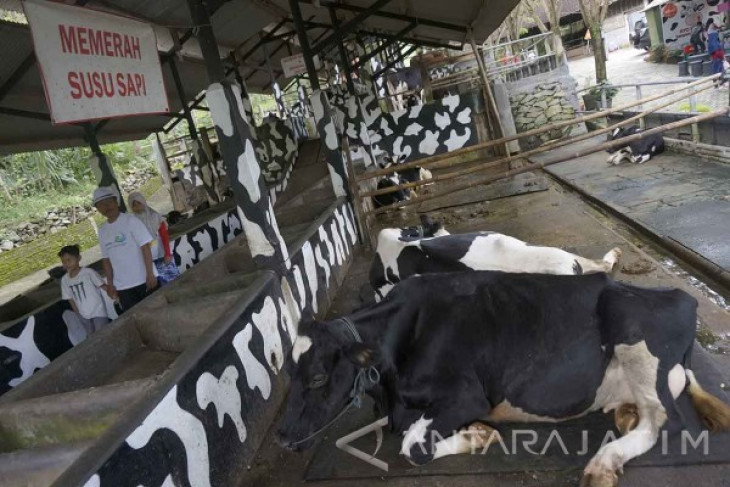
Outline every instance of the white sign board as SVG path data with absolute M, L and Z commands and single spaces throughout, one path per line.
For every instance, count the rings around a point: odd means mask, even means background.
M 281 63 L 284 76 L 288 78 L 302 74 L 306 74 L 307 70 L 303 54 L 298 54 L 286 57 L 281 59 Z M 318 56 L 314 56 L 314 63 L 317 70 L 320 66 Z
M 31 30 L 36 57 L 38 61 L 53 124 L 60 124 L 126 116 L 169 112 L 169 106 L 157 49 L 156 37 L 152 26 L 132 19 L 79 7 L 41 0 L 24 0 L 23 5 Z

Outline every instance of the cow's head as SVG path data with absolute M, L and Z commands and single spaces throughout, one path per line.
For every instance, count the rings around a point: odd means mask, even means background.
M 628 127 L 619 127 L 612 130 L 607 136 L 607 141 L 612 141 L 626 137 L 634 134 L 638 131 L 638 127 L 634 126 L 630 126 Z M 605 150 L 609 153 L 613 153 L 621 149 L 626 146 L 619 146 L 607 149 Z
M 405 162 L 408 157 L 404 154 L 393 156 L 386 154 L 382 158 L 378 163 L 380 168 L 386 168 L 390 167 L 394 165 L 401 164 Z
M 360 370 L 375 365 L 378 355 L 376 351 L 356 341 L 352 335 L 339 320 L 324 323 L 315 321 L 301 324 L 292 351 L 292 356 L 287 362 L 287 370 L 292 380 L 284 415 L 279 424 L 278 439 L 281 446 L 296 451 L 304 450 L 312 446 L 314 440 L 312 436 L 331 422 L 347 405 L 351 398 L 351 393 L 354 389 L 355 379 Z

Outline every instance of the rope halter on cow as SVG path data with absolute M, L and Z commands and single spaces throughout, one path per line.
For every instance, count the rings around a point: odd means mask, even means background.
M 291 443 L 291 445 L 297 445 L 308 441 L 321 433 L 337 421 L 352 407 L 360 408 L 362 405 L 362 398 L 366 391 L 380 383 L 380 373 L 374 365 L 368 367 L 360 367 L 355 377 L 353 385 L 349 395 L 350 399 L 346 405 L 333 419 L 311 434 L 304 438 Z M 348 317 L 341 317 L 334 322 L 342 322 L 353 337 L 356 343 L 363 343 L 362 339 L 354 324 Z

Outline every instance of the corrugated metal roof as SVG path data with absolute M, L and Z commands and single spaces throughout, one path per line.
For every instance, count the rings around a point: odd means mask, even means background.
M 392 0 L 381 11 L 422 19 L 408 37 L 425 41 L 456 42 L 460 43 L 468 41 L 466 30 L 471 27 L 478 42 L 483 41 L 503 20 L 520 0 Z M 265 33 L 290 13 L 288 0 L 212 0 L 209 4 L 220 4 L 211 19 L 223 58 L 235 47 L 243 53 L 257 42 L 261 31 Z M 89 0 L 85 6 L 134 17 L 154 25 L 158 36 L 158 50 L 168 52 L 173 46 L 169 28 L 182 32 L 192 27 L 186 0 Z M 0 153 L 5 153 L 85 144 L 81 130 L 73 126 L 53 126 L 47 121 L 0 114 Z M 0 87 L 4 84 L 32 51 L 28 27 L 0 22 Z M 34 65 L 0 102 L 1 107 L 44 113 L 48 112 L 38 71 Z M 109 122 L 99 134 L 100 142 L 108 142 L 143 138 L 167 123 L 170 118 L 157 116 L 141 116 L 118 119 Z M 187 99 L 191 100 L 208 86 L 207 77 L 197 41 L 193 38 L 183 45 L 182 60 L 179 64 Z M 240 68 L 251 92 L 271 92 L 269 71 L 266 64 L 263 48 L 259 48 Z M 394 35 L 408 25 L 408 20 L 371 15 L 363 24 L 364 29 Z M 290 54 L 282 41 L 268 43 L 273 73 L 283 86 L 280 59 Z M 332 23 L 326 6 L 316 7 L 310 1 L 301 3 L 304 18 L 325 24 Z M 357 9 L 368 8 L 373 0 L 349 0 L 336 3 L 351 8 L 337 11 L 341 24 L 357 15 Z M 181 109 L 167 66 L 164 71 L 172 111 Z M 0 9 L 21 11 L 19 0 L 0 0 Z M 457 30 L 428 25 L 428 21 L 455 24 Z M 295 39 L 289 45 L 293 53 L 298 52 L 297 43 Z M 313 37 L 324 31 L 320 28 L 309 30 Z M 72 5 L 75 0 L 62 0 Z M 288 23 L 286 29 L 294 29 Z

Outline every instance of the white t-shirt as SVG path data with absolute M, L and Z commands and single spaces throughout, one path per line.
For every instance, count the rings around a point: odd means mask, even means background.
M 83 266 L 75 277 L 71 277 L 68 273 L 63 276 L 61 281 L 62 299 L 74 301 L 78 309 L 79 314 L 86 319 L 90 319 L 98 317 L 108 317 L 103 296 L 100 287 L 105 284 L 101 277 L 93 270 Z
M 98 235 L 102 256 L 110 260 L 114 276 L 114 285 L 117 290 L 126 290 L 146 283 L 146 270 L 143 256 L 140 247 L 151 242 L 153 239 L 144 225 L 138 218 L 126 213 L 120 213 L 116 221 L 112 223 L 106 222 L 100 226 Z M 153 273 L 157 274 L 153 264 Z

